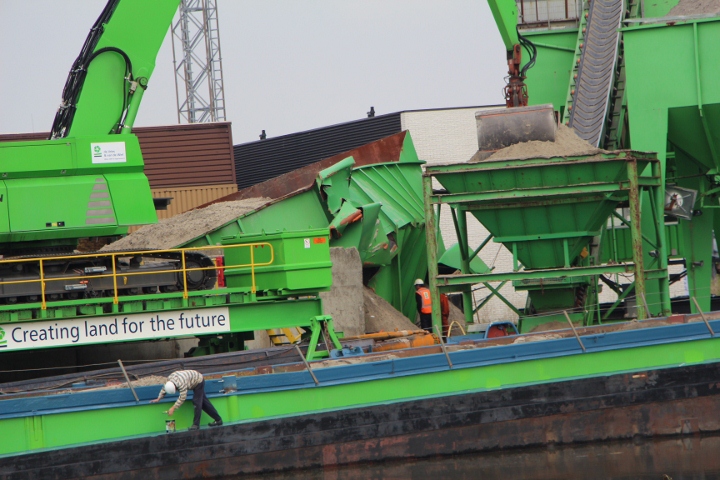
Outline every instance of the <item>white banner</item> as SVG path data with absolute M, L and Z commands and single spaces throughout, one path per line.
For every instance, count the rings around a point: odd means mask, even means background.
M 229 312 L 227 306 L 201 309 L 110 316 L 13 323 L 0 325 L 0 352 L 66 346 L 71 346 L 168 338 L 229 332 L 230 328 Z

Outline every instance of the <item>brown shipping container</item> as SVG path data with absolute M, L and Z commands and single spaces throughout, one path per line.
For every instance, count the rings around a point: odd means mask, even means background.
M 165 189 L 152 189 L 153 198 L 173 198 L 166 210 L 157 210 L 159 220 L 166 219 L 231 194 L 237 192 L 237 185 L 233 184 L 192 187 L 181 187 Z
M 172 198 L 166 210 L 157 210 L 158 219 L 160 221 L 195 208 L 226 196 L 237 192 L 237 184 L 233 184 L 190 187 L 179 187 L 163 189 L 152 189 L 153 198 Z M 129 228 L 129 233 L 136 231 L 141 227 L 135 226 Z

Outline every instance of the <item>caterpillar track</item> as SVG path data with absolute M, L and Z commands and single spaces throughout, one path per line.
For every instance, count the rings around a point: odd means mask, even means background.
M 71 256 L 16 257 L 0 264 L 0 303 L 8 304 L 38 302 L 43 294 L 42 283 L 46 300 L 52 301 L 113 296 L 116 282 L 119 295 L 134 295 L 183 290 L 185 280 L 188 290 L 203 290 L 213 288 L 217 278 L 214 261 L 209 257 L 199 252 L 173 252 L 143 253 L 103 251 Z M 183 279 L 183 253 L 186 272 Z M 207 270 L 192 270 L 199 268 L 210 268 Z M 123 254 L 113 256 L 114 252 Z

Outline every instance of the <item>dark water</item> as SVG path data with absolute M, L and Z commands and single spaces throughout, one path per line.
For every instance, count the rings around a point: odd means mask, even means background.
M 632 479 L 685 480 L 703 480 L 720 479 L 720 436 L 700 436 L 657 440 L 646 440 L 528 449 L 489 453 L 459 455 L 416 460 L 396 461 L 340 467 L 319 468 L 258 476 L 245 476 L 235 478 L 251 479 L 300 480 L 421 479 L 510 479 L 514 480 L 595 479 L 628 480 Z

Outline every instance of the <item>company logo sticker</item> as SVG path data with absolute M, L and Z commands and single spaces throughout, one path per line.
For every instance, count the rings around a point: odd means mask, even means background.
M 126 146 L 124 142 L 105 142 L 101 143 L 91 143 L 92 164 L 118 163 L 124 163 L 127 161 L 126 152 Z
M 0 329 L 0 348 L 6 348 L 7 346 L 7 340 L 4 339 L 5 335 L 5 332 L 1 326 Z

